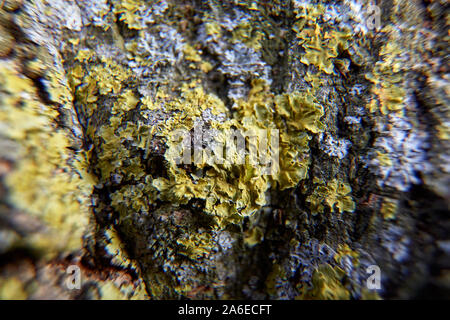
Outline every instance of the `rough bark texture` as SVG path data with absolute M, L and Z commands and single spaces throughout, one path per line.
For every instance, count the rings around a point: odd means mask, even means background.
M 380 1 L 376 3 L 352 1 L 269 1 L 17 0 L 4 0 L 0 10 L 0 298 L 163 299 L 304 299 L 449 298 L 449 179 L 449 25 L 447 1 Z M 199 161 L 191 164 L 176 164 L 176 130 L 191 132 L 194 145 L 200 127 L 203 147 L 229 139 L 226 129 L 279 131 L 279 171 L 267 176 L 259 165 Z M 81 269 L 82 289 L 68 290 L 66 269 L 73 264 Z M 381 289 L 371 291 L 366 285 L 371 264 L 381 268 Z M 207 129 L 214 129 L 213 137 L 205 137 Z

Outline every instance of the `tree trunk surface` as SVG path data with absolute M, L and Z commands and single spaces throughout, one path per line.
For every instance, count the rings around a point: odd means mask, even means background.
M 449 298 L 450 238 L 449 202 L 450 196 L 449 22 L 447 1 L 325 1 L 151 0 L 3 0 L 0 11 L 0 299 L 376 299 Z M 244 141 L 243 159 L 224 147 Z M 252 148 L 257 148 L 258 161 L 251 162 Z M 256 140 L 244 135 L 258 131 Z M 225 159 L 212 157 L 223 150 Z

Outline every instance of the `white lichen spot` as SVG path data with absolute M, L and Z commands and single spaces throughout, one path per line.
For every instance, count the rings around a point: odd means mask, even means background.
M 343 159 L 347 155 L 348 151 L 352 144 L 351 142 L 345 139 L 336 139 L 332 136 L 327 134 L 325 138 L 324 139 L 323 134 L 320 134 L 319 139 L 321 143 L 320 147 L 322 151 L 331 157 L 336 157 L 340 159 Z
M 426 150 L 428 147 L 428 135 L 424 132 L 420 132 L 411 125 L 406 118 L 393 115 L 389 115 L 389 125 L 382 130 L 382 136 L 375 141 L 375 147 L 378 152 L 374 152 L 370 164 L 377 175 L 381 178 L 378 183 L 381 187 L 386 186 L 392 187 L 402 191 L 407 191 L 412 184 L 420 184 L 419 172 L 425 173 L 429 171 L 431 167 L 428 161 Z
M 360 124 L 361 120 L 361 118 L 360 117 L 352 116 L 346 116 L 344 119 L 345 122 L 351 125 L 358 124 Z
M 226 231 L 223 231 L 219 233 L 218 238 L 218 243 L 222 249 L 222 250 L 226 251 L 231 248 L 232 248 L 233 242 L 234 241 L 230 234 Z

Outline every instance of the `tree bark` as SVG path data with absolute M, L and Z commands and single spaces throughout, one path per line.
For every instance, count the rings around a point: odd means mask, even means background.
M 448 4 L 444 1 L 344 1 L 333 4 L 323 1 L 154 1 L 126 0 L 29 1 L 5 0 L 1 9 L 0 28 L 0 271 L 0 297 L 90 299 L 104 298 L 201 299 L 340 299 L 449 298 L 449 162 L 448 21 L 444 20 Z M 201 148 L 210 147 L 221 137 L 230 142 L 225 129 L 246 130 L 255 128 L 279 133 L 279 172 L 264 175 L 257 165 L 209 162 L 175 163 L 176 144 L 172 139 L 178 129 L 192 135 L 187 144 L 199 147 L 195 132 L 202 132 Z M 81 289 L 69 290 L 66 271 L 71 264 L 80 269 Z M 381 273 L 380 287 L 373 280 L 373 269 Z M 207 129 L 217 129 L 212 137 L 206 137 Z

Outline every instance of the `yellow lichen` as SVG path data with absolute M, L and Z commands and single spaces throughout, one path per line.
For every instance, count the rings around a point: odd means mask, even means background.
M 387 167 L 392 166 L 392 161 L 389 157 L 388 154 L 381 152 L 377 151 L 377 159 L 379 163 L 380 167 L 381 166 Z
M 20 279 L 16 277 L 11 277 L 13 278 L 4 279 L 0 278 L 0 300 L 23 300 L 27 299 L 28 295 L 24 287 L 23 283 Z
M 205 256 L 207 257 L 211 252 L 213 244 L 211 240 L 212 237 L 211 234 L 204 232 L 201 233 L 191 234 L 179 239 L 178 238 L 176 243 L 180 245 L 179 253 L 188 257 L 193 260 L 197 260 Z
M 380 60 L 376 62 L 372 71 L 366 74 L 366 79 L 373 83 L 371 90 L 373 97 L 368 106 L 369 112 L 375 112 L 379 110 L 383 115 L 393 112 L 401 114 L 404 108 L 404 101 L 406 93 L 403 85 L 402 66 L 402 47 L 398 45 L 398 40 L 399 36 L 395 30 L 390 27 L 385 27 L 382 31 L 388 35 L 388 41 L 380 48 Z
M 121 90 L 118 83 L 118 99 L 113 108 L 109 125 L 101 127 L 97 131 L 102 142 L 99 144 L 98 165 L 103 180 L 115 173 L 127 179 L 143 182 L 138 189 L 135 184 L 122 187 L 112 195 L 112 205 L 126 216 L 129 207 L 139 210 L 148 211 L 148 204 L 158 199 L 176 204 L 186 204 L 193 199 L 205 199 L 204 212 L 214 217 L 217 227 L 221 228 L 231 222 L 237 222 L 241 217 L 253 214 L 266 204 L 266 193 L 270 186 L 278 184 L 280 189 L 294 187 L 299 181 L 307 176 L 309 161 L 308 132 L 317 133 L 324 129 L 320 119 L 323 114 L 323 110 L 310 95 L 300 94 L 273 96 L 263 82 L 255 80 L 248 100 L 238 102 L 241 106 L 235 114 L 235 118 L 230 118 L 228 110 L 218 97 L 205 93 L 201 86 L 194 82 L 183 85 L 177 97 L 160 91 L 153 97 L 141 97 L 141 110 L 155 111 L 160 110 L 170 115 L 170 119 L 152 126 L 129 123 L 124 128 L 120 119 L 136 105 L 138 98 L 128 90 Z M 229 120 L 209 121 L 207 126 L 217 130 L 216 140 L 225 142 L 228 138 L 229 132 L 233 128 L 245 131 L 249 129 L 262 130 L 271 136 L 275 130 L 280 130 L 280 170 L 269 176 L 263 172 L 263 166 L 253 166 L 247 160 L 240 165 L 235 155 L 221 163 L 216 163 L 202 151 L 203 157 L 194 164 L 199 169 L 204 171 L 198 176 L 175 163 L 180 154 L 180 141 L 176 134 L 178 128 L 188 132 L 194 129 L 196 118 L 201 119 L 204 111 L 216 116 L 221 115 Z M 148 141 L 159 137 L 168 146 L 165 154 L 167 177 L 153 177 L 144 171 L 143 159 L 132 158 L 126 143 L 130 141 L 147 153 Z M 77 87 L 82 94 L 86 86 L 83 83 Z M 122 77 L 119 81 L 124 81 L 127 77 Z M 269 145 L 269 153 L 273 146 Z
M 346 300 L 350 299 L 350 291 L 345 286 L 343 281 L 346 275 L 345 271 L 338 267 L 333 267 L 328 264 L 322 264 L 314 272 L 312 278 L 312 287 L 301 286 L 301 294 L 295 298 L 297 299 L 302 300 Z
M 339 263 L 342 263 L 342 261 L 345 257 L 350 258 L 352 263 L 354 267 L 358 266 L 359 262 L 358 260 L 359 256 L 358 252 L 355 251 L 351 249 L 348 245 L 349 244 L 340 244 L 338 248 L 337 252 L 334 257 L 334 260 Z
M 315 184 L 318 184 L 311 195 L 307 197 L 306 201 L 310 203 L 310 208 L 313 214 L 319 213 L 323 213 L 326 205 L 333 212 L 336 207 L 339 213 L 348 212 L 353 212 L 355 209 L 355 204 L 352 199 L 351 194 L 351 187 L 347 184 L 337 179 L 334 179 L 326 183 L 319 181 Z
M 185 59 L 189 61 L 195 62 L 199 62 L 202 60 L 200 55 L 199 53 L 195 48 L 188 44 L 185 44 L 183 48 L 183 51 Z
M 395 218 L 397 212 L 398 206 L 398 200 L 388 198 L 384 198 L 380 211 L 382 215 L 385 220 L 391 220 Z
M 10 200 L 17 208 L 37 217 L 48 226 L 49 230 L 43 234 L 37 233 L 27 238 L 29 245 L 41 249 L 44 254 L 50 257 L 63 250 L 74 250 L 81 247 L 82 237 L 88 224 L 89 210 L 89 197 L 94 179 L 84 179 L 89 176 L 86 169 L 85 157 L 82 152 L 73 153 L 68 149 L 73 142 L 70 137 L 69 133 L 54 128 L 53 123 L 59 112 L 51 106 L 45 104 L 39 100 L 37 90 L 29 79 L 23 77 L 14 67 L 14 63 L 2 65 L 0 69 L 0 89 L 2 93 L 0 100 L 0 121 L 5 125 L 0 128 L 0 134 L 3 138 L 12 140 L 21 147 L 17 150 L 18 155 L 14 170 L 7 176 L 5 181 L 10 191 Z M 65 101 L 72 100 L 66 96 Z M 71 104 L 65 107 L 70 108 Z
M 265 283 L 266 290 L 269 295 L 275 296 L 277 292 L 277 290 L 276 286 L 278 281 L 282 280 L 286 280 L 286 275 L 284 271 L 280 265 L 278 264 L 274 264 L 271 271 L 267 277 Z
M 140 0 L 119 0 L 114 8 L 114 12 L 119 15 L 119 20 L 124 21 L 129 29 L 135 29 L 139 30 L 144 28 L 142 15 L 139 14 L 139 9 L 145 7 L 145 2 Z
M 334 63 L 336 61 L 341 64 L 343 62 L 336 59 L 340 52 L 348 49 L 349 45 L 348 41 L 351 37 L 351 33 L 345 30 L 343 31 L 332 29 L 325 31 L 318 20 L 325 12 L 323 5 L 308 5 L 298 9 L 297 20 L 292 28 L 296 33 L 298 44 L 302 46 L 306 53 L 299 60 L 306 65 L 314 65 L 321 71 L 327 74 L 332 74 L 335 72 Z
M 252 247 L 259 243 L 263 240 L 264 236 L 264 234 L 260 227 L 254 227 L 246 233 L 244 238 L 244 242 L 247 246 Z
M 289 129 L 301 131 L 306 130 L 316 133 L 320 132 L 324 130 L 324 126 L 320 120 L 324 113 L 322 107 L 316 103 L 315 104 L 312 95 L 290 95 L 284 94 L 277 97 L 275 101 L 275 107 L 279 115 L 284 118 Z
M 252 25 L 250 21 L 239 24 L 232 32 L 232 42 L 239 42 L 243 43 L 247 46 L 255 50 L 259 50 L 263 47 L 261 43 L 263 38 L 263 33 L 259 30 L 255 29 Z
M 205 23 L 205 30 L 207 35 L 216 37 L 221 35 L 221 28 L 219 24 L 215 22 L 207 22 L 209 23 Z

